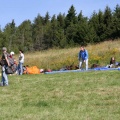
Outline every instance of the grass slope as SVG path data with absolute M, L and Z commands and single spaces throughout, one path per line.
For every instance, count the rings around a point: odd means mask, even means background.
M 0 87 L 0 120 L 118 120 L 120 117 L 120 71 L 115 70 L 117 71 L 97 71 L 81 73 L 82 72 L 74 73 L 49 74 L 32 75 L 14 76 L 9 76 L 9 81 L 10 85 L 7 87 Z
M 52 49 L 44 51 L 31 53 L 25 53 L 25 63 L 24 65 L 34 66 L 35 65 L 40 68 L 47 69 L 58 70 L 63 67 L 69 65 L 73 65 L 71 64 L 77 65 L 79 64 L 78 59 L 78 53 L 80 49 L 79 47 L 74 47 L 76 48 L 60 49 Z M 94 64 L 98 64 L 102 66 L 106 66 L 110 62 L 110 58 L 114 56 L 117 62 L 120 62 L 120 46 L 119 48 L 120 42 L 120 38 L 119 40 L 113 41 L 107 41 L 94 45 L 89 45 L 85 48 L 88 50 L 89 56 L 89 67 L 93 66 L 91 65 Z M 17 57 L 18 55 L 14 56 Z

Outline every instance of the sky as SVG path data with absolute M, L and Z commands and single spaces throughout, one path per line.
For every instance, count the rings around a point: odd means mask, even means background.
M 29 19 L 32 23 L 34 21 L 35 17 L 39 14 L 44 17 L 48 11 L 51 18 L 55 13 L 56 17 L 59 13 L 63 13 L 67 14 L 69 9 L 71 6 L 72 5 L 74 6 L 77 14 L 79 14 L 81 10 L 84 16 L 89 18 L 92 15 L 93 11 L 99 12 L 97 11 L 101 10 L 104 11 L 106 6 L 108 6 L 112 9 L 110 10 L 114 10 L 117 4 L 119 4 L 120 6 L 120 0 L 0 0 L 0 27 L 3 28 L 4 28 L 6 24 L 11 23 L 13 19 L 14 19 L 16 26 L 18 26 L 24 21 Z

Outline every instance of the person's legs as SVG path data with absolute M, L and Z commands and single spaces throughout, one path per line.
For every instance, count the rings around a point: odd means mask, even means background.
M 19 76 L 20 74 L 20 62 L 17 67 L 17 72 Z
M 85 62 L 86 66 L 86 70 L 88 70 L 88 58 Z
M 2 77 L 1 81 L 0 86 L 3 86 L 4 82 L 3 71 L 1 73 L 1 79 Z
M 23 63 L 19 63 L 19 75 L 22 75 L 23 73 Z
M 8 85 L 8 77 L 6 73 L 5 72 L 4 70 L 3 75 L 3 85 Z
M 2 77 L 1 86 L 5 86 L 3 85 L 7 86 L 8 84 L 8 77 L 5 71 L 5 66 L 3 66 L 2 69 Z
M 79 64 L 79 69 L 81 69 L 82 65 L 82 61 L 80 61 Z

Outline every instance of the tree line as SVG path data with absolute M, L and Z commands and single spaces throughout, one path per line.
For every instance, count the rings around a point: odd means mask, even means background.
M 10 52 L 10 50 L 19 51 L 19 49 L 21 49 L 25 51 L 34 51 L 45 50 L 51 48 L 63 48 L 76 46 L 80 45 L 84 45 L 93 44 L 101 42 L 108 40 L 112 40 L 120 38 L 120 6 L 117 4 L 112 12 L 109 6 L 105 6 L 107 7 L 103 11 L 99 10 L 98 12 L 94 11 L 93 12 L 90 18 L 86 17 L 82 14 L 81 10 L 79 14 L 77 14 L 74 6 L 72 4 L 69 9 L 67 15 L 60 13 L 57 15 L 54 14 L 51 18 L 48 11 L 43 18 L 39 13 L 32 23 L 30 20 L 27 20 L 23 21 L 20 25 L 16 27 L 15 22 L 13 19 L 11 23 L 6 24 L 5 28 L 1 30 L 0 28 L 0 48 L 4 46 L 6 46 Z

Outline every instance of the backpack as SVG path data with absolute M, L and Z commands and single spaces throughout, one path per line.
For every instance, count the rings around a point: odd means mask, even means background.
M 6 71 L 7 74 L 12 74 L 16 72 L 17 68 L 17 64 L 15 62 L 13 57 L 9 54 L 7 54 L 7 57 L 9 61 L 10 65 L 11 66 L 7 66 L 5 71 Z
M 14 58 L 8 53 L 7 52 L 7 57 L 11 66 L 14 64 Z
M 0 64 L 2 67 L 5 63 L 4 62 L 4 60 L 0 59 Z

